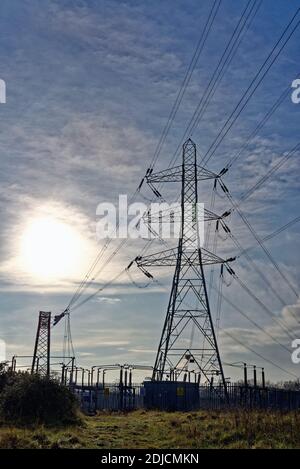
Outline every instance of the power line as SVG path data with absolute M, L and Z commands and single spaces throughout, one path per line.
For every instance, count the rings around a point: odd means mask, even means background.
M 254 269 L 264 281 L 277 299 L 278 299 L 282 306 L 286 306 L 286 303 L 281 297 L 275 289 L 274 289 L 269 281 L 262 271 L 260 270 L 254 261 L 249 255 L 242 247 L 238 240 L 234 237 L 230 230 L 229 235 L 232 240 L 237 247 L 239 248 L 240 252 L 240 254 L 236 257 L 240 257 L 243 254 L 248 262 L 250 264 L 251 264 Z M 299 323 L 299 319 L 291 312 L 291 314 L 295 320 L 295 321 Z
M 189 82 L 191 76 L 190 71 L 192 73 L 197 62 L 198 58 L 195 58 L 196 62 L 193 62 L 195 55 L 194 55 L 192 61 L 190 65 L 186 76 L 189 77 L 186 82 L 184 81 L 181 86 L 179 93 L 177 96 L 166 125 L 163 130 L 163 132 L 155 151 L 154 158 L 151 164 L 152 168 L 156 162 L 166 138 L 168 133 L 177 111 L 183 98 L 186 88 Z M 70 305 L 74 305 L 78 300 L 85 288 L 86 288 L 94 281 L 95 277 L 88 281 L 100 259 L 103 257 L 103 251 L 104 253 L 112 240 L 108 240 L 102 248 L 84 279 L 79 286 L 75 294 L 71 299 Z M 280 50 L 263 76 L 242 108 L 238 113 L 234 120 L 220 141 L 218 139 L 218 145 L 213 147 L 214 141 L 210 148 L 214 148 L 214 150 L 208 157 L 206 162 L 210 159 L 232 126 L 233 124 L 240 114 L 265 76 L 268 71 L 276 59 L 291 36 L 300 22 L 298 22 L 296 26 Z M 124 270 L 117 275 L 111 280 L 105 284 L 100 287 L 97 291 L 90 295 L 78 304 L 72 309 L 77 309 L 96 295 L 105 288 L 110 285 L 118 278 L 123 274 Z M 221 0 L 215 1 L 212 9 L 210 13 L 213 22 L 218 10 L 220 6 Z M 106 264 L 111 261 L 111 260 L 123 246 L 127 240 L 123 240 L 113 253 L 109 256 L 108 261 Z M 204 112 L 207 107 L 208 100 L 212 94 L 209 94 L 204 102 L 203 107 Z M 265 305 L 252 293 L 252 297 L 255 297 L 261 306 L 267 309 Z M 200 49 L 199 55 L 202 50 L 206 40 L 207 36 L 201 36 L 206 39 Z M 278 271 L 283 275 L 280 271 L 279 267 L 273 259 L 273 265 L 277 266 Z M 97 273 L 96 276 L 101 272 L 105 265 L 103 265 Z M 281 42 L 279 41 L 273 49 L 275 52 L 277 45 Z M 208 23 L 206 24 L 210 24 L 208 31 L 209 33 L 212 24 Z M 199 114 L 196 121 L 196 126 L 200 120 L 198 120 Z M 252 6 L 257 5 L 256 0 Z M 257 239 L 257 242 L 261 243 L 261 240 Z M 270 363 L 272 363 L 275 367 L 274 363 L 266 359 Z M 293 19 L 295 18 L 300 8 L 299 8 L 296 14 Z M 199 42 L 197 47 L 203 43 Z M 133 196 L 134 198 L 137 192 L 137 190 Z M 246 286 L 248 293 L 250 290 Z M 203 113 L 200 114 L 200 118 L 202 117 Z M 288 28 L 286 30 L 282 36 L 283 37 Z M 260 70 L 257 75 L 257 77 L 259 76 Z M 221 130 L 220 135 L 224 132 Z M 210 93 L 213 89 L 215 88 L 211 88 Z M 208 153 L 203 158 L 207 157 Z M 249 0 L 248 5 L 251 4 Z M 215 6 L 218 7 L 214 10 Z M 260 69 L 263 70 L 264 66 Z M 224 71 L 221 69 L 221 73 Z M 235 110 L 232 114 L 234 115 Z M 238 279 L 241 283 L 243 282 Z M 289 23 L 291 24 L 293 20 Z M 252 228 L 250 224 L 248 225 Z M 272 52 L 270 56 L 272 56 Z M 267 63 L 267 61 L 264 62 Z
M 88 282 L 88 279 L 97 264 L 102 257 L 104 253 L 111 241 L 111 238 L 103 247 L 93 264 L 88 273 L 83 280 L 71 300 L 67 308 L 71 308 L 81 295 L 83 291 L 87 288 L 102 271 L 104 268 L 113 258 L 120 250 L 127 241 L 126 239 L 121 242 L 119 246 L 111 255 L 106 262 L 100 269 L 94 277 L 93 279 Z M 240 216 L 244 217 L 241 213 L 238 208 L 241 202 L 245 200 L 256 190 L 270 177 L 292 156 L 298 151 L 300 147 L 300 143 L 299 143 L 288 153 L 272 168 L 251 188 L 242 196 L 238 204 L 235 204 L 234 208 L 239 212 Z M 298 294 L 289 281 L 283 273 L 278 265 L 273 259 L 271 260 L 270 253 L 267 254 L 267 250 L 264 246 L 263 248 L 270 259 L 276 269 L 296 295 Z M 134 196 L 129 200 L 132 200 L 135 195 Z M 250 230 L 253 228 L 251 226 Z
M 287 87 L 275 102 L 269 110 L 248 137 L 242 146 L 238 151 L 229 161 L 223 169 L 224 173 L 228 171 L 232 166 L 236 160 L 240 157 L 243 152 L 248 148 L 249 144 L 268 121 L 278 108 L 290 94 L 290 83 Z
M 288 37 L 271 63 L 268 67 L 266 72 L 265 72 L 255 88 L 248 98 L 236 117 L 235 116 L 234 122 L 231 123 L 230 127 L 222 138 L 223 139 L 239 115 L 242 110 L 245 106 L 264 77 L 282 50 L 299 24 L 298 22 Z M 256 77 L 259 76 L 260 71 L 263 70 L 264 65 L 266 64 L 269 58 L 270 58 L 291 24 L 300 10 L 299 8 L 290 22 L 283 33 L 271 52 L 271 53 L 259 71 L 255 78 L 250 85 L 249 90 L 251 86 L 255 81 Z M 91 270 L 86 276 L 71 299 L 70 303 L 68 307 L 72 305 L 78 298 L 85 283 L 87 278 L 89 278 Z M 208 152 L 204 155 L 204 159 L 208 160 L 212 155 L 215 152 L 216 148 L 215 148 L 213 153 L 206 159 Z M 243 98 L 242 98 L 237 106 L 231 115 L 232 116 L 240 103 L 242 102 Z M 98 263 L 98 259 L 96 262 L 97 263 L 92 265 L 91 269 Z M 214 142 L 211 146 L 208 151 L 210 151 Z M 100 252 L 100 259 L 102 255 Z M 219 142 L 218 146 L 221 143 Z M 218 3 L 218 7 L 220 6 Z M 183 87 L 184 90 L 184 84 Z M 223 128 L 221 131 L 222 132 Z
M 257 356 L 263 360 L 287 374 L 294 377 L 294 378 L 299 379 L 299 377 L 293 373 L 283 368 L 279 365 L 267 358 L 258 352 L 247 346 L 242 342 L 227 331 L 223 330 L 223 332 L 233 340 L 238 343 L 243 347 Z
M 276 343 L 281 346 L 284 350 L 289 352 L 290 355 L 290 349 L 283 344 L 272 335 L 268 332 L 255 321 L 252 319 L 230 300 L 225 296 L 223 292 L 221 292 L 222 297 L 225 301 L 227 303 L 246 319 L 253 325 L 262 332 L 270 338 Z M 217 290 L 214 285 L 213 288 L 215 291 Z
M 238 49 L 243 39 L 250 27 L 256 15 L 262 4 L 262 0 L 258 2 L 256 0 L 251 7 L 249 12 L 246 18 L 244 24 L 232 46 L 229 55 L 221 68 L 220 72 L 216 78 L 214 85 L 211 89 L 209 94 L 206 99 L 203 107 L 197 117 L 190 131 L 191 135 L 195 129 L 199 124 L 203 116 L 217 89 L 216 84 L 220 84 Z
M 206 42 L 208 36 L 214 22 L 222 1 L 223 0 L 215 0 L 213 6 L 210 11 L 209 15 L 196 47 L 194 54 L 186 72 L 184 79 L 172 108 L 167 122 L 163 130 L 152 159 L 150 167 L 153 167 L 157 160 L 172 123 L 175 117 L 193 73 Z M 111 239 L 108 239 L 101 249 L 95 260 L 91 265 L 87 273 L 75 291 L 67 307 L 67 309 L 74 305 L 87 287 L 87 283 L 93 272 L 97 264 L 99 263 L 111 242 Z M 139 187 L 131 197 L 130 202 L 134 199 L 139 189 Z M 116 230 L 117 230 L 119 225 L 117 225 Z M 113 255 L 110 260 L 114 257 Z M 105 265 L 109 262 L 108 260 Z
M 265 246 L 246 217 L 242 212 L 224 184 L 221 181 L 221 186 L 230 202 L 235 210 L 237 212 L 244 223 L 253 236 L 256 241 L 262 249 L 276 270 L 280 275 L 284 281 L 298 298 L 298 293 L 297 291 L 286 276 L 282 271 L 277 262 L 273 258 L 271 254 Z
M 212 92 L 214 93 L 220 84 L 222 78 L 236 53 L 241 41 L 238 42 L 241 34 L 246 26 L 246 22 L 250 15 L 257 0 L 253 4 L 247 16 L 246 16 L 251 0 L 249 0 L 225 48 L 221 57 L 197 106 L 176 149 L 170 162 L 169 167 L 173 164 L 181 147 L 182 143 L 193 128 L 193 125 L 199 115 L 203 114 L 209 102 L 212 98 Z M 239 29 L 242 24 L 241 30 Z M 257 10 L 255 12 L 256 15 Z
M 264 312 L 274 320 L 284 333 L 286 333 L 293 341 L 294 337 L 295 336 L 292 336 L 287 328 L 282 324 L 271 310 L 253 293 L 248 286 L 246 286 L 242 280 L 236 275 L 234 271 L 232 271 L 231 274 L 239 284 L 248 294 L 263 310 Z M 195 267 L 190 263 L 190 267 L 192 267 L 195 271 Z
M 298 299 L 298 292 L 286 276 L 282 271 L 278 264 L 273 258 L 268 249 L 267 249 L 259 238 L 252 226 L 246 218 L 239 208 L 237 208 L 237 211 L 242 219 L 253 235 L 256 240 L 259 244 L 274 267 L 280 275 L 284 281 L 289 287 L 293 292 Z
M 262 271 L 259 268 L 256 264 L 254 260 L 250 257 L 248 253 L 244 251 L 241 244 L 240 243 L 232 233 L 231 230 L 228 234 L 231 239 L 236 246 L 237 246 L 240 251 L 240 255 L 237 257 L 240 257 L 241 253 L 244 252 L 244 255 L 247 261 L 253 268 L 256 272 L 263 280 L 272 292 L 277 299 L 278 299 L 282 306 L 286 306 L 286 303 L 281 297 L 275 289 L 274 289 L 269 281 Z
M 72 309 L 73 311 L 77 309 L 93 298 L 99 293 L 111 285 L 125 273 L 125 269 L 124 269 L 116 275 L 109 281 L 104 284 L 100 287 L 93 293 L 79 303 L 75 305 Z
M 224 300 L 234 308 L 243 316 L 247 319 L 260 330 L 269 337 L 276 343 L 281 346 L 284 350 L 290 352 L 290 350 L 283 344 L 282 344 L 275 338 L 249 317 L 249 316 L 244 313 L 235 305 L 229 300 L 225 297 L 223 292 L 221 292 L 221 295 Z M 229 336 L 236 342 L 240 344 L 247 349 L 247 350 L 252 352 L 267 362 L 283 371 L 297 378 L 298 380 L 298 377 L 292 373 L 282 368 L 274 362 L 262 356 L 262 355 L 248 347 L 245 344 L 234 337 L 229 333 L 223 329 L 222 332 Z M 158 282 L 165 290 L 167 289 L 164 286 L 161 282 Z M 187 307 L 191 307 L 190 305 L 183 301 L 183 302 Z M 212 287 L 215 291 L 217 290 L 214 285 Z
M 185 75 L 184 79 L 176 97 L 166 124 L 163 129 L 162 133 L 154 153 L 150 168 L 154 166 L 158 158 L 171 126 L 180 105 L 184 96 L 185 92 L 190 81 L 194 70 L 198 62 L 200 56 L 202 52 L 211 29 L 221 4 L 222 0 L 215 0 L 205 24 L 205 25 L 198 42 L 194 53 Z
M 300 141 L 296 146 L 280 159 L 264 176 L 257 181 L 254 185 L 241 195 L 238 206 L 239 205 L 247 199 L 259 188 L 265 183 L 267 179 L 268 179 L 285 164 L 296 152 L 300 150 Z
M 300 11 L 299 7 L 296 12 L 285 28 L 282 34 L 261 66 L 245 92 L 226 121 L 203 157 L 201 164 L 206 164 L 215 153 L 219 146 L 234 124 L 242 112 L 263 80 L 274 63 L 297 28 L 300 23 L 300 19 L 296 24 L 276 53 L 275 53 L 276 50 Z M 268 65 L 268 63 L 271 58 L 271 61 Z M 274 53 L 276 55 L 272 58 Z
M 259 299 L 250 289 L 237 275 L 232 275 L 239 284 L 257 304 L 259 304 L 263 311 L 274 320 L 281 329 L 293 340 L 295 337 L 289 331 L 278 319 L 272 311 Z
M 207 29 L 207 35 L 209 32 L 216 15 L 219 8 L 220 4 L 215 2 L 209 16 L 202 34 L 199 41 L 191 63 L 189 66 L 185 79 L 180 89 L 173 107 L 170 114 L 166 127 L 164 128 L 160 142 L 163 142 L 167 133 L 169 129 L 174 115 L 174 118 L 180 104 L 187 85 L 190 80 L 191 74 L 193 71 L 206 40 L 207 36 L 205 32 Z M 71 307 L 78 299 L 81 295 L 83 291 L 86 287 L 86 283 L 95 267 L 102 257 L 105 251 L 110 243 L 109 239 L 100 252 L 84 279 L 78 287 L 67 308 Z M 152 167 L 156 161 L 160 151 L 161 143 L 159 143 L 152 162 Z M 243 17 L 251 1 L 249 1 L 246 8 L 243 13 L 242 17 Z M 252 9 L 254 6 L 255 2 L 252 6 Z M 213 20 L 210 22 L 211 18 Z M 216 7 L 214 11 L 215 5 Z M 235 29 L 234 35 L 236 31 Z
M 300 216 L 298 216 L 273 232 L 261 238 L 261 241 L 264 242 L 269 240 L 275 237 L 292 226 L 300 221 Z M 237 256 L 240 257 L 245 254 L 244 253 L 249 251 L 252 250 L 258 246 L 256 244 L 242 250 L 242 252 Z

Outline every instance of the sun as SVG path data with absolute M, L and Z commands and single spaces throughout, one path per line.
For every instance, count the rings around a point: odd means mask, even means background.
M 22 235 L 20 249 L 22 269 L 33 276 L 41 280 L 73 278 L 81 264 L 84 244 L 80 235 L 70 226 L 53 217 L 48 216 L 35 219 L 29 222 Z

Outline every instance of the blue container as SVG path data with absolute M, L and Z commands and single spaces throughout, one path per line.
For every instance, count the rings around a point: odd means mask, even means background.
M 199 387 L 197 383 L 168 381 L 145 381 L 143 384 L 145 389 L 144 402 L 145 408 L 150 409 L 156 409 L 170 411 L 187 411 L 199 409 Z

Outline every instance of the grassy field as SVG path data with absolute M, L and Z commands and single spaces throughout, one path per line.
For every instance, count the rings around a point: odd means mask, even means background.
M 20 428 L 12 427 L 2 424 L 0 428 L 0 448 L 124 448 L 168 449 L 185 448 L 300 448 L 300 413 L 290 413 L 282 414 L 274 412 L 242 411 L 219 412 L 215 411 L 203 411 L 187 413 L 164 413 L 152 411 L 137 411 L 126 414 L 118 413 L 100 413 L 94 417 L 83 417 L 80 425 L 64 428 L 48 428 L 44 427 Z

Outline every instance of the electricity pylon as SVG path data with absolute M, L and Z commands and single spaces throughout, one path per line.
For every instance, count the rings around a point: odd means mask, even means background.
M 31 373 L 38 373 L 43 376 L 50 376 L 50 338 L 51 316 L 51 312 L 39 311 L 39 317 L 36 338 L 35 343 L 33 359 Z
M 214 264 L 225 264 L 231 260 L 224 260 L 202 247 L 203 241 L 200 237 L 199 221 L 197 213 L 198 201 L 198 181 L 210 179 L 215 179 L 219 176 L 197 165 L 196 144 L 190 139 L 183 144 L 183 156 L 181 165 L 156 173 L 148 172 L 147 181 L 151 188 L 155 190 L 155 184 L 165 182 L 181 182 L 181 221 L 179 241 L 177 249 L 169 249 L 135 259 L 137 265 L 142 269 L 148 266 L 174 266 L 175 268 L 168 307 L 155 362 L 152 380 L 172 379 L 185 380 L 188 373 L 193 373 L 198 377 L 198 381 L 212 384 L 214 377 L 218 377 L 226 392 L 226 384 L 209 303 L 204 271 L 204 266 Z

